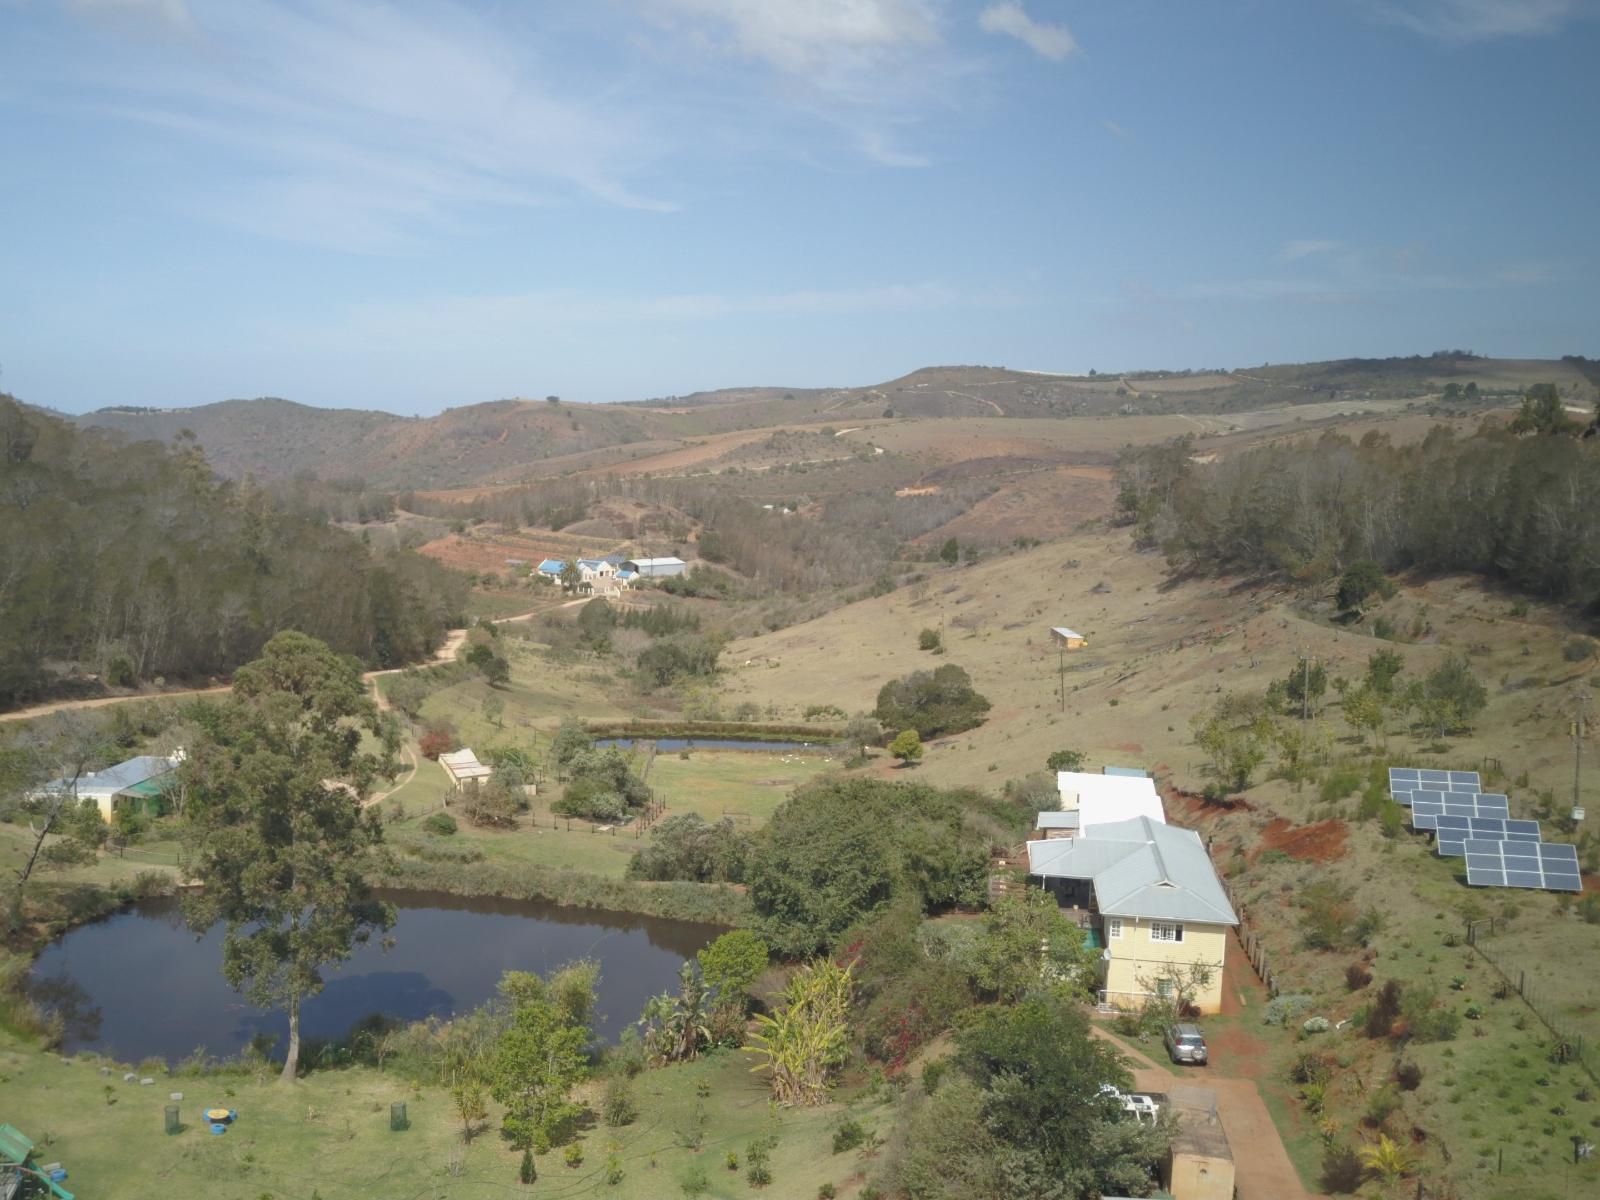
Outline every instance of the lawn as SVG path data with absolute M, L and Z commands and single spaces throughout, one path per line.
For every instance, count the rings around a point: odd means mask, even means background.
M 656 756 L 646 781 L 668 804 L 668 815 L 693 812 L 712 822 L 728 815 L 755 828 L 767 823 L 775 809 L 794 789 L 840 766 L 836 756 L 807 752 L 768 752 L 693 750 L 687 758 L 669 751 Z
M 38 1143 L 42 1162 L 60 1161 L 71 1172 L 67 1186 L 81 1197 L 254 1200 L 266 1197 L 443 1197 L 464 1200 L 522 1194 L 516 1180 L 520 1154 L 508 1148 L 492 1127 L 465 1144 L 446 1092 L 365 1067 L 316 1072 L 290 1086 L 271 1078 L 170 1076 L 146 1067 L 152 1086 L 122 1082 L 123 1069 L 86 1055 L 66 1060 L 0 1034 L 0 1119 L 11 1120 Z M 825 1181 L 850 1196 L 847 1180 L 862 1167 L 865 1151 L 831 1154 L 831 1132 L 844 1104 L 805 1110 L 775 1110 L 744 1054 L 722 1053 L 689 1065 L 647 1071 L 634 1082 L 640 1117 L 620 1130 L 596 1123 L 579 1135 L 585 1158 L 577 1169 L 565 1166 L 559 1149 L 536 1160 L 540 1178 L 530 1194 L 648 1200 L 679 1195 L 686 1172 L 703 1167 L 713 1197 L 763 1195 L 773 1200 L 811 1200 Z M 772 1185 L 753 1194 L 742 1172 L 748 1142 L 771 1131 L 779 1140 L 771 1155 Z M 226 1135 L 213 1137 L 198 1119 L 202 1107 L 230 1106 L 240 1117 Z M 163 1112 L 171 1092 L 182 1092 L 183 1133 L 163 1137 Z M 887 1125 L 884 1106 L 868 1101 L 852 1110 L 867 1124 Z M 390 1132 L 389 1105 L 406 1102 L 410 1128 Z M 615 1152 L 625 1175 L 617 1186 L 603 1182 L 607 1156 Z M 704 1141 L 698 1153 L 686 1149 L 703 1114 Z M 601 1085 L 592 1083 L 583 1092 L 597 1105 Z M 741 1160 L 737 1174 L 725 1166 L 729 1151 Z

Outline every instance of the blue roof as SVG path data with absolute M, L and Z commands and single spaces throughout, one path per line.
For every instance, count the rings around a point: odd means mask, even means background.
M 579 566 L 594 570 L 605 564 L 607 560 L 601 559 L 588 558 L 578 560 Z
M 1114 766 L 1103 766 L 1103 774 L 1111 776 L 1147 778 L 1148 774 L 1145 770 L 1138 768 Z
M 564 568 L 565 564 L 563 560 L 546 559 L 540 562 L 537 568 L 538 572 L 549 574 L 557 574 Z
M 634 577 L 637 573 L 637 572 L 631 570 L 623 569 L 618 572 L 618 577 L 622 579 L 629 579 Z

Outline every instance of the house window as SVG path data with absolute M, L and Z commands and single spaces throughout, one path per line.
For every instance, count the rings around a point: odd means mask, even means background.
M 1121 917 L 1108 917 L 1106 920 L 1106 933 L 1108 940 L 1117 940 L 1122 938 L 1123 934 L 1123 925 Z
M 1153 922 L 1150 929 L 1150 937 L 1152 941 L 1179 943 L 1183 942 L 1183 925 L 1178 923 L 1158 922 Z
M 1173 996 L 1174 986 L 1173 981 L 1169 978 L 1162 978 L 1157 981 L 1156 986 L 1156 990 L 1158 998 L 1163 999 L 1169 999 Z

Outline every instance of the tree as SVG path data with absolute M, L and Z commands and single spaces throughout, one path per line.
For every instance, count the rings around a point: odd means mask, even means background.
M 1162 1131 L 1123 1121 L 1118 1100 L 1102 1089 L 1107 1085 L 1126 1090 L 1133 1081 L 1118 1050 L 1091 1035 L 1082 1007 L 1070 997 L 1051 992 L 1031 994 L 1014 1006 L 989 1008 L 957 1038 L 956 1068 L 981 1090 L 979 1110 L 988 1133 L 1017 1159 L 1002 1168 L 1039 1183 L 1019 1190 L 1014 1176 L 1011 1193 L 1065 1198 L 1142 1189 L 1148 1170 L 1166 1148 Z
M 470 1143 L 478 1124 L 488 1118 L 484 1087 L 480 1079 L 470 1078 L 457 1083 L 451 1089 L 451 1096 L 458 1118 L 462 1121 L 464 1141 Z
M 751 930 L 733 930 L 720 936 L 698 953 L 697 957 L 705 983 L 723 999 L 738 998 L 742 1003 L 768 964 L 770 952 L 766 942 Z
M 1469 728 L 1473 719 L 1487 705 L 1487 691 L 1473 673 L 1466 659 L 1459 655 L 1452 655 L 1422 680 L 1413 682 L 1406 690 L 1405 699 L 1407 706 L 1416 710 L 1423 725 L 1440 738 Z
M 876 745 L 882 740 L 883 732 L 879 722 L 873 717 L 862 715 L 851 718 L 845 727 L 844 738 L 846 744 L 859 748 L 864 754 L 868 747 Z
M 942 635 L 939 630 L 931 628 L 924 628 L 919 632 L 918 645 L 920 650 L 942 653 L 943 649 Z
M 1363 686 L 1346 694 L 1340 705 L 1347 721 L 1360 732 L 1378 734 L 1383 727 L 1384 709 L 1383 698 L 1369 686 Z
M 564 591 L 570 593 L 576 591 L 582 582 L 582 573 L 575 560 L 567 560 L 562 566 L 557 577 Z
M 824 959 L 800 969 L 781 994 L 776 1012 L 755 1017 L 758 1028 L 746 1050 L 761 1060 L 751 1071 L 768 1073 L 773 1099 L 782 1104 L 815 1105 L 825 1103 L 835 1074 L 848 1058 L 849 1042 L 848 1018 L 853 990 L 852 965 L 846 966 Z
M 583 726 L 581 722 L 574 718 L 568 718 L 563 720 L 551 745 L 550 758 L 558 768 L 565 768 L 580 754 L 590 750 L 593 744 L 593 739 Z
M 496 653 L 488 643 L 476 643 L 464 654 L 464 661 L 479 670 L 492 685 L 507 683 L 510 677 L 510 669 L 508 661 Z
M 954 565 L 960 560 L 960 546 L 958 540 L 954 537 L 950 537 L 942 545 L 939 557 L 945 563 Z
M 831 946 L 848 929 L 898 896 L 909 897 L 919 909 L 979 904 L 987 893 L 988 837 L 978 829 L 968 834 L 964 820 L 983 798 L 910 783 L 891 783 L 876 779 L 844 779 L 801 788 L 781 804 L 757 839 L 745 871 L 749 894 L 768 942 L 781 954 L 799 958 Z
M 504 701 L 498 694 L 492 694 L 484 699 L 482 706 L 482 712 L 486 720 L 493 724 L 498 728 L 503 728 Z
M 914 727 L 901 731 L 889 744 L 889 753 L 905 766 L 922 759 L 924 751 L 920 737 Z
M 1085 932 L 1063 915 L 1054 897 L 1046 891 L 1032 888 L 1000 897 L 985 916 L 982 936 L 977 941 L 973 957 L 973 976 L 979 987 L 1007 1002 L 1013 1002 L 1034 988 L 1060 986 L 1075 994 L 1086 994 L 1095 977 L 1098 953 L 1086 946 Z
M 1329 680 L 1325 666 L 1319 662 L 1302 660 L 1284 679 L 1281 683 L 1285 709 L 1292 714 L 1308 718 L 1316 715 L 1318 703 L 1326 693 Z
M 991 706 L 990 700 L 975 691 L 966 670 L 954 664 L 946 664 L 931 672 L 919 671 L 884 684 L 877 697 L 875 716 L 885 727 L 899 730 L 914 729 L 923 740 L 970 729 L 982 723 Z
M 1368 559 L 1363 559 L 1351 564 L 1340 578 L 1336 596 L 1336 604 L 1341 611 L 1362 612 L 1365 600 L 1374 595 L 1385 597 L 1392 593 L 1392 587 L 1380 564 Z
M 563 1005 L 547 983 L 528 973 L 509 972 L 503 981 L 501 991 L 513 1004 L 509 1026 L 497 1042 L 490 1067 L 491 1094 L 505 1109 L 502 1126 L 515 1149 L 547 1148 L 582 1111 L 570 1098 L 571 1089 L 587 1076 L 589 1030 L 575 1016 L 573 1003 Z M 592 1005 L 592 972 L 588 999 Z
M 1213 775 L 1225 789 L 1240 791 L 1248 787 L 1254 770 L 1265 760 L 1265 746 L 1272 733 L 1270 721 L 1260 714 L 1242 714 L 1234 711 L 1230 703 L 1233 697 L 1223 697 L 1211 714 L 1196 714 L 1192 721 L 1196 745 L 1210 756 Z
M 45 854 L 50 837 L 70 827 L 68 842 L 76 849 L 96 847 L 105 834 L 97 806 L 91 804 L 94 825 L 102 828 L 92 841 L 83 836 L 92 828 L 84 818 L 76 787 L 89 768 L 105 761 L 112 749 L 100 722 L 84 712 L 66 712 L 42 733 L 30 733 L 17 745 L 0 753 L 0 794 L 23 795 L 32 840 L 21 864 L 16 868 L 7 910 L 7 928 L 14 931 L 21 923 L 28 884 L 41 861 L 49 861 Z
M 1063 771 L 1078 771 L 1086 760 L 1083 752 L 1075 750 L 1066 749 L 1052 752 L 1047 758 L 1046 763 L 1047 770 L 1058 772 Z
M 197 930 L 224 922 L 223 972 L 229 983 L 259 1006 L 285 1008 L 289 1032 L 283 1080 L 292 1081 L 298 1068 L 301 1003 L 322 990 L 322 967 L 348 958 L 355 945 L 392 926 L 395 911 L 373 895 L 365 876 L 383 842 L 377 811 L 359 805 L 378 775 L 393 775 L 397 731 L 377 710 L 354 659 L 335 655 L 325 644 L 298 632 L 284 632 L 269 641 L 261 657 L 236 672 L 232 694 L 225 703 L 198 703 L 192 712 L 201 731 L 180 771 L 189 796 L 184 815 L 182 868 L 204 886 L 185 900 L 186 917 Z M 380 751 L 363 750 L 363 733 L 377 736 Z
M 1546 436 L 1572 433 L 1578 424 L 1568 417 L 1556 386 L 1550 383 L 1541 383 L 1527 387 L 1518 415 L 1510 425 L 1514 433 L 1532 433 Z
M 664 1063 L 693 1060 L 712 1039 L 708 1016 L 706 987 L 693 962 L 685 962 L 680 969 L 680 989 L 676 998 L 664 992 L 648 1002 L 639 1022 L 644 1030 L 644 1039 L 657 1061 Z
M 676 880 L 702 883 L 743 882 L 750 841 L 728 817 L 711 824 L 697 813 L 683 813 L 667 817 L 651 826 L 649 844 L 636 851 L 628 865 L 627 878 L 656 881 Z
M 1365 678 L 1366 685 L 1378 695 L 1386 699 L 1393 697 L 1395 681 L 1404 669 L 1404 658 L 1397 651 L 1387 650 L 1378 650 L 1369 656 Z

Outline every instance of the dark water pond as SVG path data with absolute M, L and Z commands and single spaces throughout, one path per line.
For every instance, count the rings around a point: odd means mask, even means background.
M 491 997 L 503 972 L 517 969 L 542 973 L 579 958 L 595 958 L 601 965 L 595 1028 L 602 1040 L 613 1041 L 638 1015 L 649 996 L 676 988 L 679 966 L 722 931 L 713 926 L 523 901 L 404 891 L 384 895 L 398 909 L 393 948 L 385 952 L 376 944 L 360 947 L 347 963 L 325 971 L 326 987 L 302 1009 L 302 1037 L 339 1037 L 374 1012 L 407 1020 L 465 1012 Z M 218 1057 L 236 1054 L 259 1034 L 286 1037 L 286 1017 L 254 1008 L 229 988 L 221 975 L 221 928 L 198 938 L 183 923 L 177 899 L 149 900 L 98 922 L 74 929 L 41 953 L 30 976 L 29 991 L 38 1003 L 63 1015 L 67 1023 L 66 1050 L 94 1049 L 132 1063 L 151 1056 L 176 1061 L 199 1047 Z
M 685 749 L 799 752 L 814 752 L 831 748 L 831 743 L 707 738 L 658 738 L 641 740 L 653 740 L 660 752 L 674 752 Z M 613 747 L 631 750 L 636 739 L 625 737 L 595 739 L 594 744 L 597 748 Z

